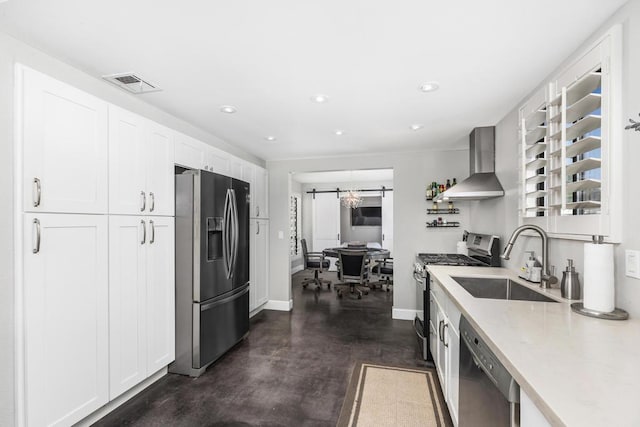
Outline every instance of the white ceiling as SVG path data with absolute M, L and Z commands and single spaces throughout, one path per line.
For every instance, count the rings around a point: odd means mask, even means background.
M 463 139 L 474 126 L 494 125 L 626 0 L 490 0 L 434 1 L 338 0 L 308 1 L 300 0 L 172 1 L 132 0 L 89 1 L 83 0 L 10 0 L 0 5 L 0 29 L 96 76 L 131 71 L 161 86 L 165 90 L 139 97 L 265 159 L 277 159 L 467 146 Z M 441 88 L 435 93 L 422 93 L 417 89 L 425 81 L 439 81 Z M 239 110 L 233 115 L 219 113 L 220 105 L 232 104 Z M 310 97 L 319 93 L 330 96 L 326 104 L 311 103 Z M 412 123 L 425 125 L 420 131 L 409 130 Z M 274 143 L 264 140 L 267 134 L 278 138 Z M 345 135 L 335 136 L 334 130 L 343 128 Z
M 344 183 L 352 182 L 356 183 L 371 182 L 378 182 L 393 181 L 393 169 L 373 169 L 370 170 L 336 171 L 295 173 L 292 177 L 294 180 L 301 183 Z

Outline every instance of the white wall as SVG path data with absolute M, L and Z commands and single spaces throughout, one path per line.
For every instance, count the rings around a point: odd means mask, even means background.
M 14 328 L 14 283 L 13 266 L 14 262 L 13 233 L 14 225 L 13 216 L 16 205 L 16 197 L 14 191 L 13 114 L 14 64 L 19 62 L 124 108 L 142 115 L 171 128 L 184 133 L 260 166 L 264 166 L 264 161 L 199 129 L 144 102 L 144 96 L 135 97 L 96 77 L 86 74 L 7 35 L 0 32 L 0 201 L 0 281 L 0 426 L 13 426 L 15 421 L 14 378 Z
M 459 205 L 463 213 L 455 218 L 462 222 L 463 227 L 450 229 L 426 229 L 425 224 L 427 220 L 426 209 L 431 206 L 425 201 L 425 192 L 427 184 L 435 180 L 439 181 L 455 177 L 460 180 L 468 175 L 468 151 L 434 151 L 328 158 L 274 161 L 267 161 L 270 185 L 270 213 L 271 227 L 270 250 L 270 299 L 289 302 L 291 295 L 289 268 L 288 240 L 278 238 L 278 232 L 283 231 L 285 236 L 288 228 L 288 195 L 282 190 L 289 188 L 289 172 L 309 172 L 323 170 L 341 170 L 394 168 L 394 309 L 403 310 L 415 310 L 415 285 L 411 274 L 416 252 L 428 251 L 455 251 L 456 241 L 460 239 L 464 225 L 468 225 L 468 210 L 463 202 Z
M 518 105 L 498 123 L 496 133 L 497 156 L 496 161 L 496 172 L 506 191 L 504 198 L 473 203 L 471 225 L 475 230 L 496 233 L 503 239 L 508 239 L 511 233 L 518 225 L 517 152 L 518 136 L 517 131 Z M 624 199 L 623 228 L 623 242 L 615 247 L 616 305 L 628 311 L 633 316 L 640 316 L 640 280 L 628 278 L 624 275 L 624 250 L 629 249 L 640 250 L 640 233 L 637 220 L 640 209 L 640 191 L 637 186 L 640 181 L 640 169 L 638 163 L 640 156 L 640 132 L 624 131 L 621 141 L 612 141 L 623 146 Z M 582 51 L 616 23 L 623 23 L 623 83 L 622 118 L 626 122 L 629 117 L 638 120 L 640 109 L 640 27 L 640 1 L 633 0 L 622 8 L 584 43 L 575 53 Z M 568 258 L 574 259 L 577 271 L 581 274 L 584 270 L 582 242 L 558 239 L 551 239 L 550 244 L 550 264 L 556 265 L 556 275 L 561 279 L 561 272 Z M 525 248 L 534 250 L 540 255 L 540 239 L 531 237 L 516 243 L 512 258 L 506 265 L 516 271 L 524 262 L 523 252 Z M 555 74 L 572 60 L 568 58 L 565 64 L 559 64 L 558 69 L 551 74 Z M 621 129 L 627 123 L 613 123 Z M 549 79 L 541 75 L 541 83 Z

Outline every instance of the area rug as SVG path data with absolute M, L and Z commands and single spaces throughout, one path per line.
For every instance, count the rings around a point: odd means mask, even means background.
M 453 426 L 440 389 L 436 371 L 432 369 L 425 369 L 403 368 L 361 362 L 357 363 L 350 381 L 337 425 L 338 427 L 367 426 Z

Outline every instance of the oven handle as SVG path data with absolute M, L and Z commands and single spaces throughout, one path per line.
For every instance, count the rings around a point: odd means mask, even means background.
M 424 335 L 421 333 L 420 329 L 417 324 L 418 320 L 417 316 L 416 316 L 413 321 L 414 330 L 420 339 L 424 340 L 426 339 Z

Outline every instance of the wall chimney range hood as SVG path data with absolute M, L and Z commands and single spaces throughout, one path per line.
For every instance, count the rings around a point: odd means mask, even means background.
M 436 200 L 440 201 L 445 200 L 482 200 L 491 198 L 504 196 L 504 190 L 495 173 L 495 126 L 489 127 L 480 127 L 473 129 L 470 135 L 470 145 L 469 149 L 470 163 L 470 176 L 466 179 L 437 196 Z

